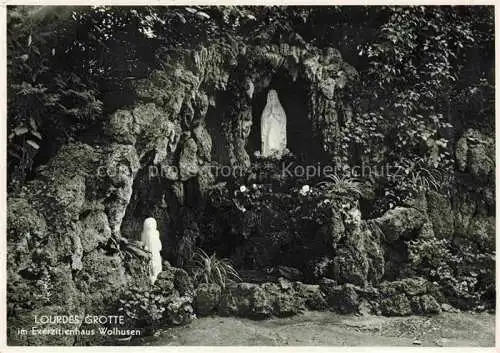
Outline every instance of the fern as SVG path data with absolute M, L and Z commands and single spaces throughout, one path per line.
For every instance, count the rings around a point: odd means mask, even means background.
M 215 253 L 210 256 L 206 254 L 206 252 L 201 249 L 197 249 L 194 254 L 192 260 L 194 279 L 200 283 L 212 283 L 217 284 L 224 288 L 229 280 L 235 280 L 242 281 L 238 273 L 230 263 L 228 259 L 218 259 L 215 254 Z
M 418 189 L 423 190 L 433 190 L 438 191 L 445 183 L 445 181 L 442 172 L 438 169 L 430 169 L 423 167 L 421 167 L 416 170 L 411 170 L 409 176 L 411 184 Z
M 330 180 L 319 182 L 317 186 L 325 191 L 328 197 L 335 198 L 349 196 L 354 196 L 358 197 L 362 195 L 362 191 L 360 182 L 353 178 L 344 177 L 340 177 L 336 175 L 330 175 L 326 177 Z

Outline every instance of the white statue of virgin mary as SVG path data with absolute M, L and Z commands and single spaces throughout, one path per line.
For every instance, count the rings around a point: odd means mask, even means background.
M 262 157 L 271 157 L 279 159 L 281 158 L 287 147 L 286 126 L 286 114 L 279 100 L 277 92 L 273 89 L 269 91 L 267 98 L 267 102 L 261 117 L 261 135 L 262 139 L 261 154 Z
M 141 240 L 145 247 L 147 251 L 151 252 L 151 256 L 149 266 L 149 273 L 151 281 L 154 284 L 158 275 L 162 270 L 162 260 L 160 252 L 162 248 L 161 240 L 160 239 L 156 221 L 154 218 L 148 218 L 144 221 L 143 230 L 141 236 Z

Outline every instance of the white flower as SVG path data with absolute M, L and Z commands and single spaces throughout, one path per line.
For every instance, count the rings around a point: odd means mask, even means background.
M 299 193 L 304 196 L 308 194 L 310 191 L 311 193 L 311 189 L 309 185 L 303 185 Z
M 361 221 L 361 211 L 356 208 L 354 208 L 349 211 L 349 215 L 350 215 L 354 223 L 360 223 Z
M 256 184 L 252 184 L 252 188 L 255 189 L 257 189 L 257 185 Z
M 142 29 L 142 33 L 148 38 L 156 38 L 157 36 L 154 32 L 152 28 L 148 27 Z
M 245 191 L 246 193 L 247 189 L 245 185 L 241 185 L 243 186 L 240 186 L 240 192 L 244 193 Z

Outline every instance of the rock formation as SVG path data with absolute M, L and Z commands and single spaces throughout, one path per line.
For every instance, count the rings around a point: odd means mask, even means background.
M 270 137 L 262 148 L 264 157 L 274 148 L 282 152 L 286 146 L 286 127 L 290 122 L 270 84 L 272 77 L 280 70 L 290 82 L 300 79 L 306 93 L 307 123 L 322 152 L 331 160 L 341 159 L 342 122 L 340 118 L 348 109 L 344 94 L 357 78 L 356 70 L 342 59 L 335 49 L 321 50 L 310 45 L 273 44 L 249 45 L 214 42 L 208 46 L 157 53 L 164 66 L 133 82 L 135 101 L 112 112 L 102 122 L 105 134 L 92 141 L 74 141 L 63 146 L 17 194 L 9 195 L 7 225 L 8 311 L 9 344 L 86 345 L 85 339 L 68 336 L 18 337 L 17 329 L 31 326 L 34 316 L 72 313 L 101 315 L 115 307 L 117 294 L 133 285 L 148 286 L 147 259 L 133 246 L 145 217 L 156 218 L 161 241 L 173 243 L 164 247 L 163 253 L 175 250 L 184 259 L 203 233 L 211 234 L 220 227 L 233 236 L 230 241 L 263 240 L 264 248 L 277 249 L 275 254 L 267 254 L 271 261 L 279 256 L 280 247 L 265 247 L 272 240 L 279 244 L 287 234 L 296 234 L 292 220 L 304 219 L 315 227 L 308 235 L 311 243 L 297 245 L 305 249 L 304 262 L 311 260 L 320 276 L 333 280 L 321 291 L 316 287 L 270 283 L 264 286 L 247 283 L 237 284 L 224 291 L 212 286 L 200 287 L 194 304 L 203 313 L 217 312 L 255 317 L 286 316 L 307 308 L 323 308 L 341 299 L 339 310 L 350 313 L 360 300 L 371 298 L 364 288 L 379 285 L 384 279 L 416 271 L 399 265 L 408 261 L 407 247 L 410 241 L 425 239 L 452 241 L 472 247 L 473 254 L 484 253 L 479 266 L 483 267 L 479 280 L 492 283 L 495 224 L 494 213 L 494 141 L 477 131 L 467 131 L 457 144 L 455 154 L 462 177 L 482 181 L 477 189 L 454 197 L 436 192 L 426 194 L 425 208 L 397 207 L 371 222 L 351 215 L 359 213 L 310 204 L 309 192 L 301 196 L 277 192 L 263 207 L 244 212 L 231 212 L 233 196 L 209 203 L 208 211 L 214 222 L 203 222 L 202 206 L 209 191 L 217 190 L 210 167 L 215 163 L 250 170 L 251 164 L 247 143 L 255 120 L 251 101 L 258 93 L 269 92 L 270 105 L 279 107 L 279 117 L 270 129 L 263 126 L 263 134 Z M 382 287 L 383 303 L 373 309 L 390 315 L 439 311 L 435 302 L 439 296 L 433 289 L 409 295 L 407 282 Z M 171 304 L 171 322 L 184 322 L 192 317 L 190 301 L 194 289 L 184 288 L 185 292 Z M 447 296 L 457 299 L 452 304 L 466 308 L 474 301 L 450 282 Z M 294 213 L 304 209 L 320 210 L 320 216 Z M 165 279 L 160 273 L 156 283 L 171 284 Z M 325 259 L 307 257 L 311 253 L 324 255 Z M 151 173 L 155 168 L 168 173 Z M 290 207 L 300 200 L 302 207 Z M 298 304 L 293 293 L 300 293 Z M 282 251 L 292 257 L 298 253 Z M 174 279 L 183 282 L 183 274 Z

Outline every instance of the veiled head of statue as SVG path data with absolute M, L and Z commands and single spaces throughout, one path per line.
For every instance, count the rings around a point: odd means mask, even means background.
M 156 230 L 157 228 L 157 223 L 155 219 L 151 217 L 146 219 L 145 220 L 143 226 L 144 230 Z
M 267 96 L 268 102 L 270 101 L 274 101 L 278 100 L 278 94 L 276 90 L 272 89 L 271 89 L 268 94 L 268 98 Z

